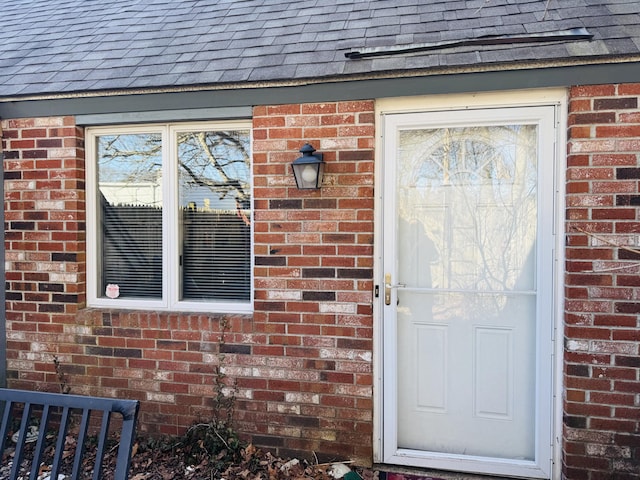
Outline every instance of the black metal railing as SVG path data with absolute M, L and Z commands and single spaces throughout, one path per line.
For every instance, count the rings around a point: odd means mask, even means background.
M 2 414 L 0 428 L 0 457 L 5 458 L 5 448 L 15 448 L 8 480 L 16 480 L 28 470 L 30 480 L 36 479 L 44 461 L 52 479 L 57 479 L 63 465 L 63 459 L 68 465 L 72 449 L 73 455 L 72 468 L 68 478 L 78 480 L 86 468 L 83 461 L 90 432 L 95 432 L 96 449 L 92 476 L 94 480 L 102 478 L 103 461 L 107 450 L 113 414 L 118 414 L 117 425 L 120 429 L 119 442 L 114 473 L 115 480 L 127 480 L 135 436 L 136 424 L 140 401 L 7 389 L 0 389 L 0 410 Z M 70 435 L 74 435 L 75 447 L 69 448 L 66 444 Z M 69 427 L 74 424 L 72 433 Z

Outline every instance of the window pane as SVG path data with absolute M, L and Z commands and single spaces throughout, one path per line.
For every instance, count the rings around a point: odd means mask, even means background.
M 98 140 L 98 156 L 99 212 L 100 220 L 98 236 L 99 242 L 98 266 L 99 270 L 98 296 L 104 297 L 108 285 L 119 286 L 119 296 L 126 298 L 139 297 L 160 299 L 162 295 L 162 180 L 161 134 L 131 134 L 100 136 Z
M 534 268 L 537 216 L 537 155 L 538 135 L 536 125 L 503 125 L 434 129 L 413 129 L 400 132 L 399 172 L 398 183 L 400 220 L 398 226 L 398 240 L 406 249 L 413 245 L 422 245 L 423 262 L 417 261 L 416 255 L 407 256 L 405 263 L 399 265 L 399 277 L 415 282 L 421 287 L 476 290 L 530 290 L 534 288 Z
M 249 131 L 200 131 L 178 133 L 179 191 L 182 244 L 182 300 L 231 300 L 244 301 L 250 298 L 251 241 L 250 236 L 250 188 Z

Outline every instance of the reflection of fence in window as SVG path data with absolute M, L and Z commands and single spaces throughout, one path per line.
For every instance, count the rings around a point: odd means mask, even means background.
M 162 298 L 162 209 L 148 206 L 114 206 L 103 202 L 103 229 L 102 285 L 99 294 L 104 295 L 106 284 L 118 284 L 121 297 Z
M 187 300 L 209 299 L 246 300 L 250 299 L 250 265 L 251 243 L 250 228 L 244 220 L 249 216 L 247 211 L 243 217 L 239 211 L 209 211 L 188 208 L 182 210 L 183 226 L 182 279 L 182 299 Z
M 206 211 L 188 208 L 182 210 L 183 232 L 182 273 L 182 298 L 186 300 L 248 300 L 250 296 L 250 263 L 251 245 L 250 228 L 245 221 L 248 211 L 243 217 L 238 211 Z M 103 227 L 103 280 L 102 293 L 109 283 L 119 284 L 121 297 L 162 298 L 162 209 L 144 206 L 118 206 L 108 205 L 104 208 Z

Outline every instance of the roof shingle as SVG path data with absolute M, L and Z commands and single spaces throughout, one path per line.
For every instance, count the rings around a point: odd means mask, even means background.
M 480 0 L 335 0 L 329 4 L 322 0 L 287 1 L 277 0 L 115 0 L 108 2 L 77 0 L 0 0 L 3 27 L 0 31 L 0 97 L 118 89 L 177 87 L 225 82 L 273 82 L 328 78 L 352 75 L 391 75 L 408 70 L 477 65 L 498 69 L 525 62 L 556 62 L 566 60 L 587 63 L 598 57 L 638 58 L 640 54 L 640 8 L 636 0 Z M 382 49 L 414 44 L 466 40 L 488 36 L 535 34 L 580 28 L 585 27 L 593 37 L 592 41 L 548 42 L 513 45 L 459 47 L 384 56 L 374 59 L 347 59 L 344 54 L 353 49 L 373 48 Z

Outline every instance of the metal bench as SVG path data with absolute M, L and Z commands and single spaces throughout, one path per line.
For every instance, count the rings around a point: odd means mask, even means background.
M 104 458 L 108 441 L 110 423 L 114 413 L 120 414 L 122 419 L 114 480 L 127 480 L 135 436 L 136 424 L 140 401 L 134 400 L 111 399 L 86 396 L 5 389 L 0 389 L 0 410 L 2 414 L 0 428 L 0 457 L 4 456 L 6 446 L 15 439 L 15 447 L 9 480 L 18 480 L 22 464 L 26 459 L 30 465 L 29 472 L 29 480 L 37 480 L 43 457 L 43 453 L 46 445 L 54 446 L 53 455 L 47 462 L 51 461 L 49 478 L 58 480 L 65 454 L 65 443 L 69 430 L 70 418 L 81 418 L 77 429 L 76 444 L 70 478 L 74 480 L 79 479 L 84 468 L 85 444 L 89 436 L 89 426 L 97 431 L 97 446 L 92 478 L 97 480 L 101 478 Z M 25 454 L 27 442 L 36 442 L 29 459 Z

